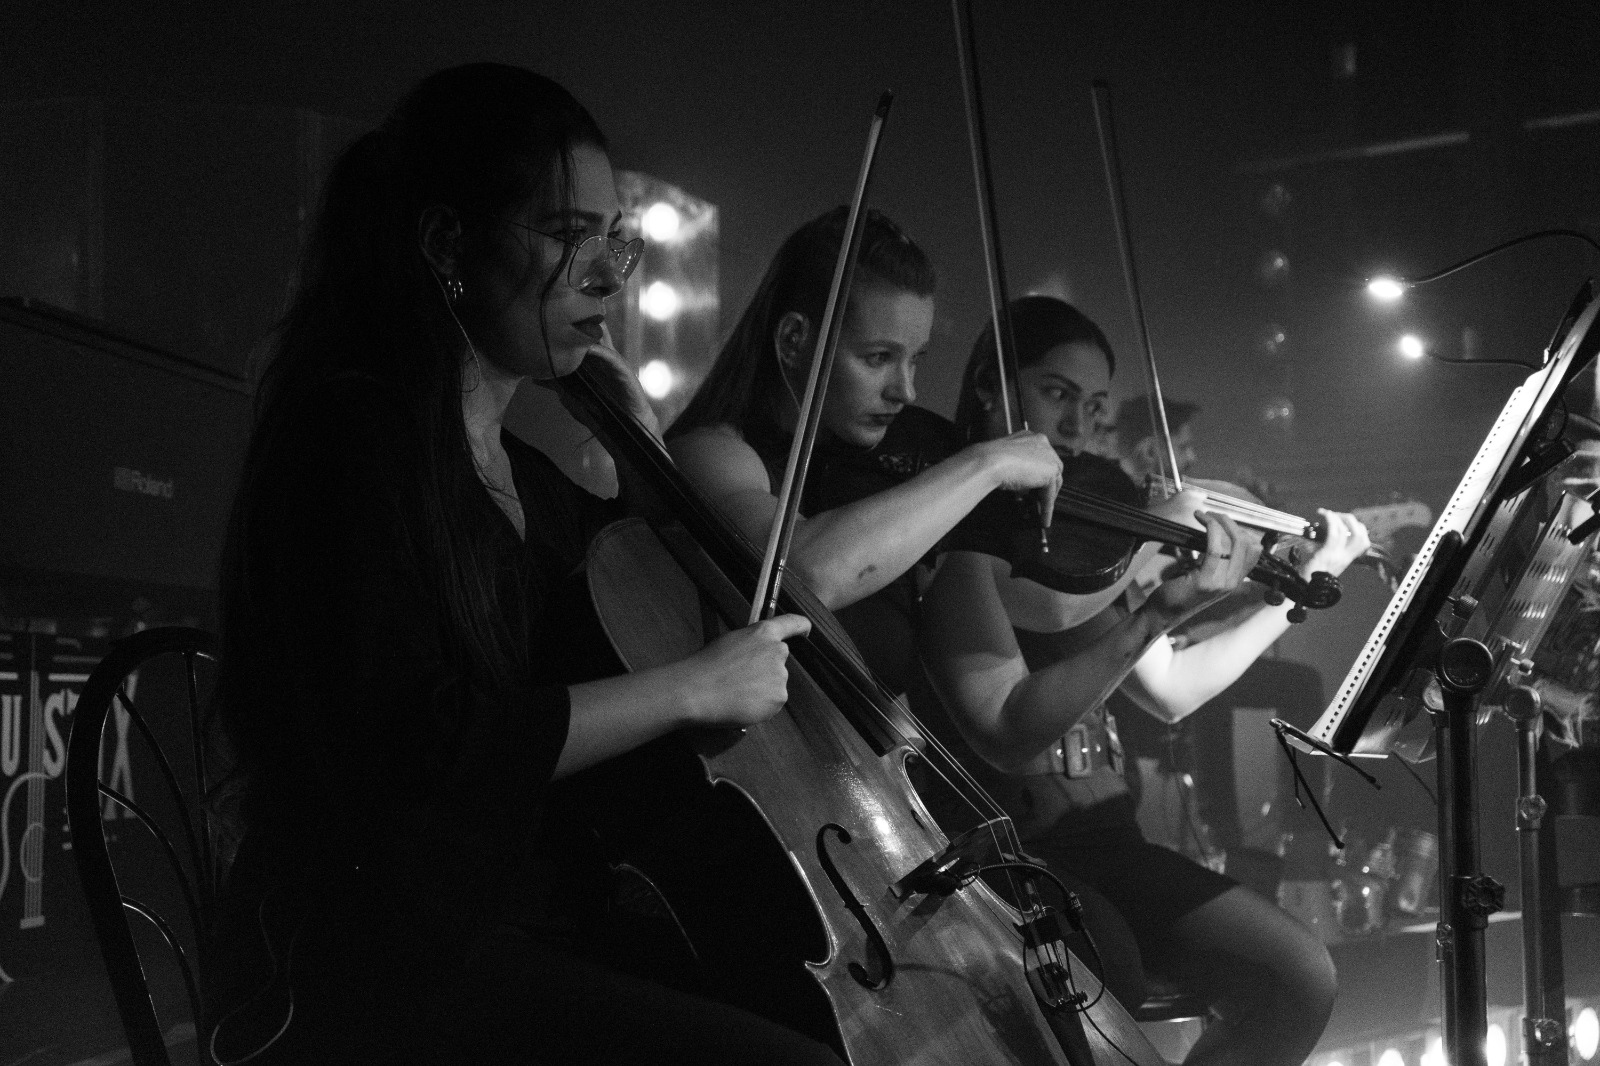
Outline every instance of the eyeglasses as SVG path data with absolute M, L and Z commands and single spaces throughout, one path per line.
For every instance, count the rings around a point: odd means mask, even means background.
M 559 242 L 571 249 L 566 278 L 573 289 L 586 294 L 607 297 L 619 291 L 638 264 L 644 247 L 644 239 L 636 238 L 626 241 L 598 234 L 577 242 L 553 233 L 542 231 L 521 223 L 511 222 L 514 226 Z

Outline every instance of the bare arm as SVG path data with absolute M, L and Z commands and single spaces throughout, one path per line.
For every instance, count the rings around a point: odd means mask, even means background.
M 783 615 L 724 634 L 694 655 L 671 664 L 570 686 L 571 712 L 566 741 L 553 774 L 558 780 L 682 727 L 714 725 L 744 726 L 759 722 L 780 710 L 787 699 L 787 646 L 783 641 L 809 631 L 810 621 L 801 615 Z
M 922 652 L 931 681 L 963 736 L 979 755 L 1003 771 L 1016 772 L 1038 757 L 1083 715 L 1100 704 L 1164 632 L 1242 581 L 1260 551 L 1230 520 L 1207 515 L 1208 553 L 1199 570 L 1168 583 L 1134 612 L 1108 625 L 1076 654 L 1029 673 L 996 584 L 1004 577 L 1005 563 L 989 557 L 964 552 L 947 555 L 922 602 Z
M 1168 641 L 1157 641 L 1139 661 L 1123 687 L 1129 696 L 1155 717 L 1168 723 L 1179 721 L 1231 686 L 1290 626 L 1287 615 L 1292 605 L 1286 602 L 1277 606 L 1265 606 L 1228 629 L 1179 650 Z M 1329 534 L 1317 552 L 1299 568 L 1305 577 L 1320 569 L 1339 575 L 1371 545 L 1364 527 L 1353 516 L 1323 511 Z
M 1060 461 L 1041 434 L 1018 434 L 1010 438 L 973 445 L 903 483 L 869 497 L 797 521 L 788 564 L 831 610 L 851 604 L 881 589 L 914 565 L 966 514 L 995 488 L 1027 488 L 1059 484 Z M 764 545 L 777 511 L 776 489 L 757 453 L 730 428 L 697 429 L 670 443 L 677 465 L 723 514 L 756 544 Z
M 1029 673 L 995 583 L 1005 577 L 1004 561 L 964 551 L 947 554 L 922 601 L 922 654 L 931 682 L 965 739 L 981 757 L 1003 771 L 1018 771 L 1040 754 L 1086 713 L 1103 701 L 1167 625 L 1157 611 L 1142 608 L 1109 627 L 1085 652 Z

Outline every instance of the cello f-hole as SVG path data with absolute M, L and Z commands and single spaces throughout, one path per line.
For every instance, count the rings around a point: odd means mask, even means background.
M 837 836 L 840 843 L 848 845 L 852 842 L 852 836 L 844 827 L 831 822 L 822 826 L 817 835 L 816 848 L 819 861 L 830 882 L 846 907 L 862 926 L 880 962 L 880 975 L 875 978 L 867 968 L 855 960 L 848 964 L 848 971 L 855 980 L 870 991 L 883 991 L 890 985 L 895 973 L 895 964 L 885 940 L 865 908 L 851 891 L 828 851 L 827 838 L 830 832 Z

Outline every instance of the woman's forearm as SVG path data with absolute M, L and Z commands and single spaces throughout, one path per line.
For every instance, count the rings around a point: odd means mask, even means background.
M 1125 686 L 1128 695 L 1156 717 L 1169 723 L 1179 721 L 1227 689 L 1289 628 L 1288 603 L 1264 607 L 1231 628 L 1189 646 L 1161 654 L 1157 648 L 1139 662 Z
M 1105 701 L 1165 630 L 1159 617 L 1136 610 L 1077 653 L 1031 673 L 1014 685 L 1004 702 L 997 725 L 993 756 L 986 756 L 1001 769 L 1012 769 L 1039 756 L 1087 713 Z
M 569 689 L 571 709 L 567 738 L 554 772 L 554 779 L 560 779 L 628 751 L 691 722 L 693 715 L 686 688 L 680 681 L 677 664 L 573 685 Z
M 969 449 L 949 458 L 905 482 L 865 498 L 806 519 L 795 531 L 789 564 L 831 610 L 848 605 L 878 591 L 912 567 L 1000 483 L 993 463 Z

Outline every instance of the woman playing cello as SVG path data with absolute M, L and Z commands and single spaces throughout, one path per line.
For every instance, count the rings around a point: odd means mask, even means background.
M 224 649 L 217 715 L 235 757 L 244 832 L 209 939 L 207 1044 L 219 1062 L 837 1063 L 826 1047 L 756 1016 L 619 972 L 593 952 L 582 897 L 590 858 L 542 814 L 550 784 L 686 725 L 749 725 L 778 711 L 786 696 L 786 638 L 804 632 L 807 620 L 787 616 L 727 634 L 687 660 L 625 675 L 600 631 L 578 572 L 589 538 L 616 513 L 500 427 L 519 382 L 557 378 L 591 355 L 611 363 L 640 418 L 651 420 L 634 378 L 602 340 L 606 304 L 635 264 L 639 247 L 616 238 L 619 209 L 604 138 L 588 113 L 559 85 L 522 69 L 478 63 L 425 78 L 382 125 L 347 149 L 334 170 L 299 287 L 261 385 L 259 415 L 235 507 L 224 569 Z

